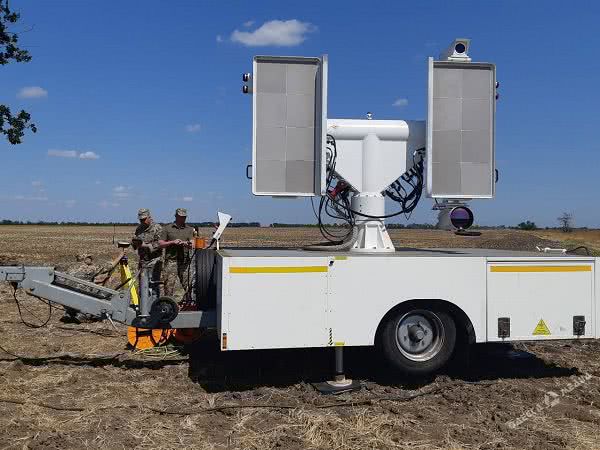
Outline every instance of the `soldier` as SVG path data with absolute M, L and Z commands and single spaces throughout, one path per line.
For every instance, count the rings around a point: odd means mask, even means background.
M 193 276 L 193 268 L 190 267 L 192 256 L 192 240 L 196 234 L 193 227 L 186 224 L 187 212 L 186 208 L 177 208 L 175 214 L 175 222 L 164 226 L 159 241 L 159 245 L 165 249 L 163 278 L 164 284 L 164 291 L 165 295 L 173 297 L 175 293 L 176 283 L 178 278 L 181 289 L 180 293 L 178 289 L 178 300 L 189 293 Z
M 155 294 L 156 298 L 158 298 L 159 289 L 158 288 L 161 278 L 162 263 L 161 259 L 162 253 L 162 249 L 159 244 L 159 240 L 162 229 L 160 225 L 154 222 L 148 208 L 141 208 L 138 212 L 138 217 L 140 224 L 136 229 L 134 237 L 132 239 L 132 246 L 138 252 L 140 273 L 142 269 L 149 271 L 150 288 Z

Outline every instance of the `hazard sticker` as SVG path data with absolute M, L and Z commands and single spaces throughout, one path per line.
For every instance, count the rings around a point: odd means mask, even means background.
M 551 335 L 551 333 L 549 329 L 543 319 L 540 319 L 532 334 L 535 335 Z

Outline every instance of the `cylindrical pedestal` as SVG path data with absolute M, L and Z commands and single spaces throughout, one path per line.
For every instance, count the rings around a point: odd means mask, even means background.
M 452 230 L 453 228 L 450 219 L 450 212 L 452 208 L 444 208 L 439 210 L 438 215 L 438 221 L 436 225 L 437 230 L 438 229 L 445 230 Z
M 149 320 L 153 297 L 150 284 L 151 279 L 152 267 L 143 261 L 140 265 L 139 282 L 139 318 L 144 322 Z
M 344 366 L 343 357 L 343 347 L 339 346 L 335 346 L 335 369 L 334 380 L 337 382 L 341 382 L 345 380 Z
M 390 252 L 394 252 L 395 249 L 385 227 L 383 219 L 378 219 L 355 214 L 355 226 L 358 227 L 358 236 L 356 241 L 351 250 L 353 252 L 367 252 L 371 253 Z M 385 215 L 385 199 L 381 193 L 363 193 L 354 195 L 351 200 L 351 208 L 355 211 L 370 216 L 376 217 Z

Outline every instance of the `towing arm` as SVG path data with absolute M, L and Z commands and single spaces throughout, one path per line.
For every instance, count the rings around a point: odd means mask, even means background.
M 21 288 L 33 295 L 79 311 L 130 325 L 135 323 L 139 315 L 139 310 L 132 305 L 129 290 L 116 291 L 58 271 L 51 267 L 11 266 L 0 266 L 0 281 L 8 282 L 17 288 Z M 216 315 L 214 310 L 210 311 L 181 311 L 170 323 L 154 323 L 147 328 L 213 328 L 216 324 Z

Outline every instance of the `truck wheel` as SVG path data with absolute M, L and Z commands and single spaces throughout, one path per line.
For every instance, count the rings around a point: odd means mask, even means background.
M 380 343 L 384 355 L 397 369 L 406 374 L 412 376 L 429 374 L 438 370 L 446 364 L 452 355 L 456 342 L 456 326 L 451 316 L 443 309 L 434 307 L 426 309 L 418 307 L 409 307 L 398 310 L 387 319 L 383 326 Z

